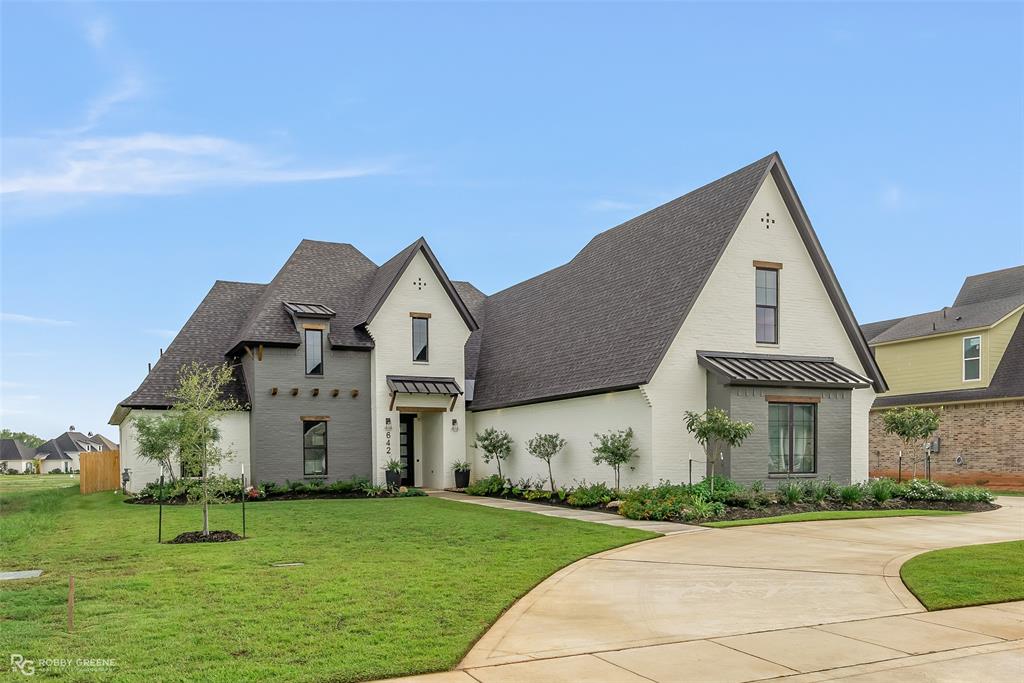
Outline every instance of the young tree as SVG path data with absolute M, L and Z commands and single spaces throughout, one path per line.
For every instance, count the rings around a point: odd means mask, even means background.
M 541 434 L 539 433 L 527 441 L 527 449 L 530 454 L 546 463 L 549 471 L 549 479 L 552 493 L 556 490 L 552 472 L 551 463 L 552 458 L 560 452 L 566 444 L 566 440 L 560 437 L 559 433 Z
M 595 433 L 594 437 L 598 440 L 598 445 L 590 444 L 595 455 L 593 460 L 595 464 L 606 464 L 613 467 L 616 491 L 620 490 L 620 470 L 622 465 L 627 463 L 635 457 L 638 449 L 632 446 L 632 441 L 634 433 L 631 427 L 624 430 L 612 431 L 602 434 Z
M 499 477 L 502 477 L 501 462 L 509 457 L 514 442 L 508 432 L 496 430 L 492 427 L 488 427 L 481 433 L 475 435 L 474 447 L 480 448 L 483 452 L 483 458 L 486 464 L 494 460 L 497 464 Z
M 179 371 L 179 385 L 171 395 L 174 402 L 170 415 L 178 422 L 177 441 L 178 456 L 186 472 L 198 472 L 201 480 L 201 498 L 203 506 L 203 535 L 209 535 L 209 504 L 211 497 L 209 486 L 209 476 L 212 470 L 232 457 L 231 452 L 220 446 L 220 432 L 217 426 L 221 417 L 227 412 L 240 409 L 236 400 L 224 397 L 224 390 L 233 377 L 233 370 L 228 364 L 206 365 L 194 361 Z
M 750 423 L 731 420 L 728 414 L 720 408 L 712 407 L 701 413 L 686 411 L 684 419 L 687 430 L 704 449 L 707 461 L 711 466 L 711 491 L 713 491 L 716 461 L 725 447 L 739 447 L 742 443 L 754 430 L 754 425 Z
M 883 429 L 885 433 L 898 436 L 910 448 L 915 442 L 924 443 L 939 429 L 940 417 L 936 412 L 930 409 L 914 407 L 903 407 L 887 411 L 882 415 L 883 423 Z M 914 477 L 916 477 L 916 468 L 918 461 L 915 457 L 914 462 Z
M 138 446 L 138 456 L 142 459 L 158 463 L 162 471 L 166 470 L 169 474 L 171 482 L 176 481 L 174 461 L 178 454 L 180 430 L 180 421 L 177 415 L 170 413 L 165 413 L 158 416 L 145 414 L 140 412 L 133 418 Z

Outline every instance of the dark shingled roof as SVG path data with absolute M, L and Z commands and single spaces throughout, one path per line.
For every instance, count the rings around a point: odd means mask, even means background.
M 873 407 L 880 408 L 909 405 L 929 405 L 970 401 L 976 401 L 1012 398 L 1024 398 L 1024 318 L 1018 324 L 988 388 L 954 390 L 902 395 L 880 396 L 875 399 Z
M 1024 304 L 1024 291 L 1016 295 L 992 300 L 986 300 L 906 317 L 871 339 L 871 344 L 878 344 L 989 326 L 994 324 Z
M 213 364 L 226 362 L 225 355 L 232 347 L 240 327 L 267 286 L 259 284 L 217 281 L 140 385 L 121 405 L 130 408 L 159 408 L 170 406 L 169 392 L 176 388 L 179 368 L 192 361 Z M 235 378 L 228 388 L 228 395 L 243 404 L 248 404 L 249 398 L 240 369 L 236 368 Z M 282 306 L 278 305 L 279 310 L 287 317 Z
M 861 325 L 862 332 L 866 340 L 870 343 L 873 339 L 893 326 L 903 320 L 903 318 L 894 318 L 894 319 L 879 321 L 871 323 L 866 323 Z
M 476 376 L 478 364 L 480 347 L 485 324 L 484 315 L 484 303 L 486 299 L 486 295 L 470 283 L 463 281 L 453 281 L 453 285 L 479 326 L 477 330 L 473 331 L 467 341 L 465 351 L 465 376 L 470 379 Z
M 1024 294 L 1024 265 L 967 277 L 953 305 L 959 306 Z
M 29 446 L 18 440 L 6 438 L 0 440 L 0 460 L 9 461 L 24 460 L 28 461 L 34 459 L 36 455 L 36 449 Z
M 471 409 L 480 410 L 634 387 L 648 383 L 766 176 L 771 171 L 863 365 L 879 390 L 885 390 L 885 384 L 777 154 L 773 154 L 597 236 L 567 264 L 485 298 L 478 361 L 467 356 L 467 367 L 476 365 L 474 393 Z

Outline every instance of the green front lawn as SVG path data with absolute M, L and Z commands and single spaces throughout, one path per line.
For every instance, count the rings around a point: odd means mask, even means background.
M 1024 541 L 1007 542 L 959 547 L 927 552 L 911 559 L 902 566 L 900 573 L 903 582 L 928 610 L 935 610 L 1012 601 L 1024 600 Z
M 246 505 L 249 540 L 227 544 L 157 545 L 157 506 L 126 505 L 116 493 L 79 496 L 77 488 L 8 493 L 0 496 L 0 552 L 4 570 L 43 568 L 42 579 L 0 583 L 0 613 L 5 649 L 35 660 L 46 658 L 115 658 L 114 671 L 97 676 L 108 680 L 235 680 L 349 681 L 447 669 L 455 665 L 481 634 L 519 597 L 559 568 L 593 553 L 654 536 L 644 532 L 427 498 L 275 501 Z M 200 527 L 200 507 L 164 507 L 164 540 Z M 211 508 L 211 528 L 241 531 L 240 506 L 222 505 Z M 77 603 L 74 634 L 65 633 L 68 575 L 75 575 Z M 62 671 L 67 678 L 94 678 L 73 667 Z M 302 567 L 275 568 L 278 562 L 303 562 Z
M 59 474 L 34 474 L 28 475 L 22 474 L 14 475 L 6 474 L 0 476 L 0 496 L 23 491 L 40 490 L 73 486 L 79 486 L 79 475 Z M 4 501 L 0 499 L 0 505 Z
M 958 511 L 923 509 L 880 509 L 876 510 L 852 510 L 822 511 L 798 513 L 769 517 L 708 522 L 702 525 L 719 528 L 782 523 L 885 517 L 906 516 L 938 516 L 964 514 Z

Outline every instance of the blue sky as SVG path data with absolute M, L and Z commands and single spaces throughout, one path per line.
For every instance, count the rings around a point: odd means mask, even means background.
M 1024 263 L 1024 10 L 1020 4 L 945 3 L 699 4 L 445 4 L 210 3 L 32 4 L 2 4 L 2 338 L 2 425 L 51 436 L 71 425 L 116 436 L 106 422 L 115 403 L 132 391 L 215 279 L 267 282 L 302 237 L 353 243 L 378 263 L 424 234 L 453 278 L 470 280 L 488 294 L 566 261 L 595 233 L 779 149 L 851 303 L 862 323 L 950 304 L 965 275 Z

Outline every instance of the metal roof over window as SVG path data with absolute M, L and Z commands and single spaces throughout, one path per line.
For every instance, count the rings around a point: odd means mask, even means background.
M 407 376 L 390 376 L 386 377 L 389 390 L 394 393 L 428 394 L 449 395 L 447 396 L 461 395 L 463 391 L 453 377 L 429 377 Z
M 698 361 L 701 366 L 726 379 L 731 384 L 798 387 L 847 388 L 862 388 L 871 386 L 870 380 L 837 363 L 830 357 L 787 356 L 783 355 L 697 351 Z
M 334 310 L 322 304 L 312 303 L 284 302 L 285 308 L 295 315 L 299 316 L 325 318 L 334 317 L 336 314 Z

